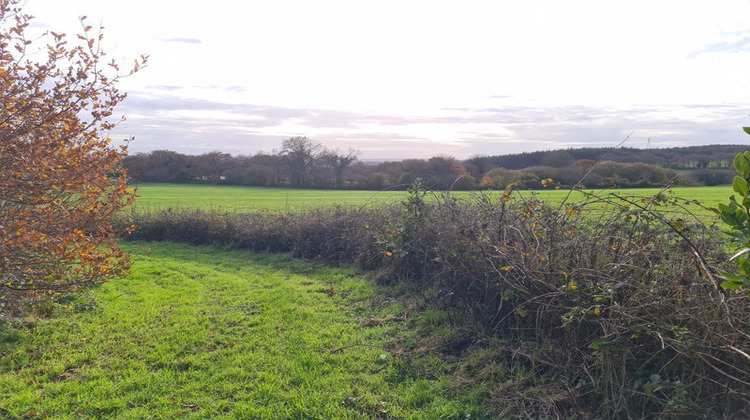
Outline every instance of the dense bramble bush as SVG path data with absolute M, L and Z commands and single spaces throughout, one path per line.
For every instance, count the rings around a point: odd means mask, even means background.
M 510 357 L 525 360 L 534 373 L 556 383 L 561 392 L 554 398 L 537 399 L 523 407 L 525 415 L 549 415 L 583 410 L 601 417 L 619 418 L 666 417 L 750 417 L 750 357 L 746 354 L 750 344 L 750 297 L 721 288 L 719 273 L 731 271 L 718 230 L 690 220 L 666 191 L 653 197 L 588 196 L 586 200 L 552 206 L 540 200 L 515 198 L 512 192 L 478 195 L 472 200 L 457 200 L 447 193 L 426 201 L 426 193 L 417 182 L 403 205 L 377 208 L 331 208 L 296 214 L 219 214 L 169 212 L 131 215 L 122 225 L 137 224 L 132 239 L 181 241 L 196 244 L 212 243 L 263 251 L 287 251 L 301 257 L 359 264 L 366 269 L 378 269 L 380 282 L 405 282 L 429 297 L 431 303 L 454 314 L 457 319 L 472 319 L 474 338 L 491 337 L 502 340 Z

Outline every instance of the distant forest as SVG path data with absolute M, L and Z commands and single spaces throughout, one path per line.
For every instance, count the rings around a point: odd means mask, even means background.
M 404 188 L 419 177 L 434 190 L 467 190 L 485 188 L 501 189 L 512 183 L 531 189 L 542 188 L 542 181 L 550 178 L 561 187 L 583 186 L 588 188 L 684 186 L 717 185 L 730 184 L 734 175 L 731 164 L 736 153 L 749 149 L 743 145 L 716 145 L 658 149 L 612 148 L 580 148 L 491 156 L 475 156 L 462 161 L 449 156 L 435 156 L 428 159 L 410 159 L 372 163 L 358 161 L 356 151 L 342 152 L 326 148 L 314 140 L 304 137 L 294 137 L 283 141 L 279 150 L 250 156 L 213 152 L 200 155 L 187 155 L 165 150 L 134 154 L 125 158 L 123 164 L 133 182 L 192 183 L 308 188 L 366 189 Z

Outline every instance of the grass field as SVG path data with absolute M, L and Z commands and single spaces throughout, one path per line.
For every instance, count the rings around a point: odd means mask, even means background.
M 394 321 L 405 309 L 397 301 L 383 299 L 374 285 L 350 269 L 316 266 L 296 261 L 285 255 L 259 255 L 243 252 L 165 244 L 125 244 L 136 256 L 132 275 L 91 290 L 88 297 L 65 297 L 49 308 L 53 317 L 29 318 L 14 324 L 0 324 L 0 418 L 169 418 L 327 418 L 375 418 L 388 412 L 389 418 L 481 418 L 476 393 L 466 393 L 464 397 L 452 396 L 448 379 L 437 370 L 423 370 L 430 378 L 404 374 L 390 346 L 399 335 L 408 332 L 403 323 Z M 440 360 L 428 361 L 429 365 L 442 366 Z
M 172 184 L 141 184 L 138 188 L 139 197 L 134 207 L 134 211 L 159 211 L 169 209 L 190 209 L 221 212 L 254 212 L 258 211 L 291 212 L 331 205 L 364 206 L 382 203 L 398 203 L 406 196 L 405 191 L 374 191 L 316 190 L 231 186 Z M 675 196 L 688 200 L 697 200 L 707 207 L 717 207 L 718 203 L 727 201 L 732 192 L 731 186 L 717 187 L 686 187 L 673 189 Z M 657 194 L 659 189 L 626 189 L 618 190 L 592 191 L 598 194 L 611 194 L 643 197 Z M 570 191 L 549 189 L 535 192 L 541 198 L 550 202 L 559 202 L 567 196 Z M 697 206 L 690 206 L 691 210 L 704 217 L 712 217 L 711 213 L 705 211 Z M 459 197 L 470 198 L 475 192 L 454 192 Z M 574 201 L 582 199 L 583 195 L 574 191 L 569 198 Z M 524 191 L 519 194 L 528 195 L 529 191 Z
M 404 195 L 405 191 L 354 191 L 278 188 L 179 184 L 139 184 L 137 192 L 139 196 L 135 205 L 135 211 L 158 211 L 172 208 L 193 209 L 222 212 L 254 212 L 258 211 L 291 212 L 331 205 L 344 205 L 361 206 L 376 203 L 398 202 Z

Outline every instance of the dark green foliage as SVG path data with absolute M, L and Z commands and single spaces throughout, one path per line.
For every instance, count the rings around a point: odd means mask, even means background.
M 716 167 L 727 167 L 735 154 L 744 150 L 745 146 L 739 145 L 710 145 L 700 146 L 645 149 L 625 147 L 615 149 L 609 148 L 581 148 L 561 150 L 531 152 L 511 155 L 486 156 L 482 158 L 485 162 L 493 167 L 502 167 L 510 169 L 521 169 L 536 166 L 547 166 L 562 167 L 567 165 L 572 160 L 589 160 L 598 161 L 604 158 L 610 161 L 625 163 L 642 163 L 656 165 L 676 169 L 696 169 Z
M 697 184 L 708 186 L 727 185 L 731 184 L 732 178 L 732 171 L 729 169 L 705 169 L 703 170 L 693 171 L 688 175 L 695 180 Z
M 732 258 L 736 263 L 739 275 L 727 272 L 720 272 L 724 279 L 720 286 L 724 289 L 731 291 L 740 291 L 744 289 L 745 293 L 750 297 L 750 260 L 746 257 L 750 249 L 750 151 L 737 154 L 733 162 L 737 174 L 734 178 L 732 183 L 733 191 L 739 195 L 739 200 L 734 194 L 730 197 L 729 205 L 720 203 L 717 212 L 723 221 L 731 230 L 728 235 L 733 241 L 738 251 Z M 750 133 L 749 128 L 743 128 L 746 132 Z

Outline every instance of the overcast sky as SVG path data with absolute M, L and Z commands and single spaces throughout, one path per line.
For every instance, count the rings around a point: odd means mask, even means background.
M 127 117 L 114 136 L 135 135 L 130 151 L 165 149 L 194 154 L 218 150 L 236 154 L 253 154 L 278 148 L 282 139 L 306 135 L 335 150 L 359 149 L 361 159 L 400 159 L 410 157 L 491 155 L 584 146 L 613 146 L 633 132 L 626 146 L 645 148 L 650 138 L 651 147 L 750 143 L 739 127 L 750 124 L 750 1 L 651 0 L 397 1 L 171 0 L 26 0 L 25 11 L 36 16 L 34 28 L 75 33 L 80 27 L 77 18 L 82 15 L 105 26 L 105 46 L 111 58 L 129 62 L 142 53 L 150 55 L 149 66 L 120 85 L 130 96 L 118 109 Z

